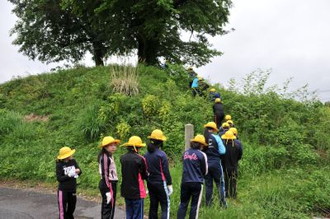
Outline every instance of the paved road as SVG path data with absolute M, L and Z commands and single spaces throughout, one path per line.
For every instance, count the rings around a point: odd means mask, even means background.
M 56 194 L 46 194 L 33 191 L 8 188 L 0 187 L 0 219 L 54 219 L 58 218 L 58 214 Z M 82 199 L 78 197 L 76 208 L 74 215 L 75 215 L 75 219 L 97 219 L 101 218 L 100 213 L 100 203 L 95 202 L 91 201 L 87 201 Z M 125 218 L 125 214 L 123 210 L 116 208 L 115 219 L 121 219 Z

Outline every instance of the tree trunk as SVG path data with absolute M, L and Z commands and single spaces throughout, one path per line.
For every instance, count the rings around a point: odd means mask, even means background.
M 104 66 L 103 58 L 104 56 L 103 51 L 102 53 L 103 49 L 101 48 L 103 48 L 102 44 L 98 42 L 93 42 L 93 59 L 95 63 L 95 66 Z
M 158 46 L 159 43 L 155 40 L 149 39 L 144 38 L 146 37 L 138 37 L 138 60 L 140 63 L 144 63 L 148 65 L 156 65 L 158 62 L 157 58 Z

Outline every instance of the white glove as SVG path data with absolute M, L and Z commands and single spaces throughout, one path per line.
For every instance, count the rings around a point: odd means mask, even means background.
M 109 204 L 111 200 L 111 194 L 112 193 L 108 192 L 106 193 L 107 203 L 108 204 Z
M 171 195 L 173 193 L 173 189 L 172 185 L 168 185 L 167 187 L 168 191 L 168 195 Z

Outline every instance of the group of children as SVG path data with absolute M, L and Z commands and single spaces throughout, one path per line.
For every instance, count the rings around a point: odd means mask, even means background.
M 235 128 L 230 115 L 226 115 L 227 120 L 219 130 L 215 122 L 209 122 L 204 125 L 204 135 L 198 135 L 193 139 L 191 141 L 191 148 L 184 152 L 183 159 L 183 170 L 181 186 L 180 206 L 176 218 L 181 219 L 185 218 L 186 213 L 190 199 L 191 199 L 191 209 L 189 214 L 189 218 L 196 218 L 198 215 L 198 210 L 200 205 L 203 192 L 203 183 L 205 182 L 206 193 L 205 197 L 206 201 L 206 206 L 212 206 L 213 186 L 213 180 L 215 183 L 218 190 L 220 205 L 225 208 L 227 207 L 226 197 L 235 198 L 237 197 L 236 186 L 237 188 L 238 166 L 238 162 L 242 157 L 243 151 L 241 142 L 237 138 L 237 129 Z M 232 127 L 227 123 L 229 122 Z
M 206 188 L 206 206 L 212 205 L 213 181 L 218 185 L 220 203 L 223 207 L 227 207 L 226 198 L 226 190 L 228 197 L 236 197 L 237 166 L 242 154 L 242 147 L 240 142 L 236 139 L 237 129 L 228 127 L 226 121 L 220 131 L 214 122 L 205 123 L 204 135 L 196 135 L 191 141 L 190 149 L 186 150 L 182 156 L 183 166 L 179 209 L 177 213 L 177 219 L 185 218 L 188 205 L 191 199 L 191 209 L 188 218 L 197 218 L 202 195 L 204 181 Z M 139 154 L 139 150 L 146 145 L 139 136 L 133 136 L 125 143 L 120 146 L 127 147 L 127 153 L 120 157 L 122 179 L 121 184 L 121 196 L 125 198 L 126 214 L 127 219 L 144 218 L 144 199 L 148 195 L 144 183 L 146 179 L 150 200 L 149 219 L 158 218 L 158 207 L 161 206 L 161 218 L 170 218 L 170 196 L 173 192 L 172 182 L 167 155 L 161 149 L 166 138 L 161 130 L 155 129 L 148 137 L 147 153 L 143 156 Z M 98 156 L 99 171 L 100 175 L 99 189 L 102 197 L 101 212 L 102 218 L 114 218 L 118 177 L 113 155 L 121 141 L 110 136 L 105 136 L 100 145 L 101 150 Z M 59 219 L 73 218 L 76 202 L 76 179 L 82 172 L 72 155 L 76 152 L 68 147 L 62 147 L 59 152 L 56 165 L 56 175 L 59 182 L 58 191 Z
M 161 130 L 155 129 L 148 138 L 151 140 L 147 146 L 148 151 L 143 157 L 139 153 L 139 149 L 146 146 L 138 135 L 130 137 L 128 142 L 120 145 L 127 148 L 128 152 L 120 157 L 122 178 L 121 187 L 121 195 L 125 198 L 126 214 L 126 219 L 139 219 L 144 217 L 144 199 L 147 195 L 147 191 L 144 185 L 144 180 L 146 180 L 150 198 L 150 203 L 149 218 L 158 218 L 157 214 L 159 204 L 161 207 L 161 218 L 169 218 L 170 210 L 170 196 L 173 191 L 172 183 L 167 156 L 160 148 L 161 148 L 166 138 Z M 98 160 L 100 177 L 99 187 L 102 198 L 101 213 L 101 218 L 114 218 L 118 176 L 113 154 L 114 154 L 120 142 L 121 141 L 110 136 L 105 136 L 100 144 L 101 150 L 98 156 Z M 66 146 L 60 149 L 56 164 L 56 173 L 59 184 L 58 189 L 58 196 L 59 218 L 62 219 L 73 218 L 73 214 L 76 206 L 76 178 L 82 173 L 77 163 L 73 157 L 75 151 Z

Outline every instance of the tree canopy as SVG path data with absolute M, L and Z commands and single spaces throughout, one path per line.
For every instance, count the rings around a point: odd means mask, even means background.
M 212 49 L 207 37 L 225 34 L 224 25 L 228 22 L 229 10 L 231 6 L 231 0 L 144 0 L 137 1 L 131 0 L 86 0 L 82 1 L 68 0 L 8 0 L 15 5 L 13 11 L 19 19 L 12 31 L 16 38 L 13 43 L 20 46 L 20 51 L 31 58 L 46 62 L 53 62 L 62 60 L 79 61 L 87 51 L 92 54 L 96 65 L 103 65 L 104 58 L 113 55 L 126 55 L 137 53 L 140 62 L 153 65 L 157 63 L 159 57 L 163 57 L 167 60 L 174 62 L 199 66 L 208 63 L 213 56 L 220 55 L 219 51 Z M 183 32 L 191 34 L 188 40 L 184 40 L 182 36 Z

